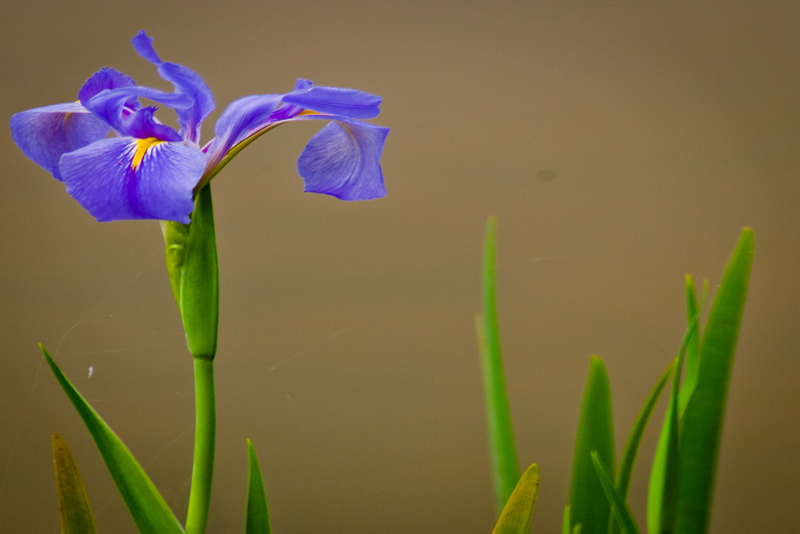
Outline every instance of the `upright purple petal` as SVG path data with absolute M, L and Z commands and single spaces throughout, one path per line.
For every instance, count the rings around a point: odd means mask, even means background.
M 181 136 L 172 128 L 158 122 L 153 115 L 157 107 L 147 107 L 138 110 L 124 120 L 124 129 L 127 134 L 139 139 L 154 138 L 164 141 L 182 141 Z
M 79 92 L 79 100 L 85 108 L 89 100 L 94 96 L 104 90 L 125 87 L 135 86 L 136 84 L 132 78 L 119 72 L 112 68 L 104 67 L 87 80 Z M 134 97 L 131 97 L 127 103 L 127 105 L 133 108 L 138 108 L 138 103 Z
M 186 67 L 175 63 L 163 62 L 156 53 L 152 46 L 152 37 L 147 36 L 143 29 L 132 40 L 132 44 L 139 55 L 157 66 L 159 74 L 162 78 L 172 83 L 176 93 L 189 96 L 193 99 L 194 105 L 185 109 L 176 109 L 179 123 L 182 127 L 182 134 L 191 141 L 197 143 L 200 138 L 200 126 L 205 118 L 215 109 L 213 93 L 198 74 Z
M 136 136 L 126 131 L 125 124 L 126 112 L 131 111 L 126 108 L 126 103 L 130 97 L 144 97 L 177 110 L 186 109 L 193 105 L 193 101 L 189 96 L 173 93 L 168 93 L 152 88 L 141 86 L 131 86 L 102 91 L 90 98 L 86 106 L 93 113 L 104 120 L 113 128 L 123 135 L 130 136 Z
M 328 124 L 313 136 L 297 160 L 297 169 L 305 184 L 304 191 L 327 194 L 343 200 L 368 200 L 382 197 L 386 194 L 380 162 L 383 146 L 390 129 L 361 122 L 346 120 L 338 120 Z
M 52 174 L 58 181 L 63 181 L 59 168 L 59 161 L 63 154 L 79 149 L 106 137 L 110 130 L 109 125 L 94 116 L 78 102 L 72 103 L 58 104 L 29 110 L 13 115 L 10 121 L 13 140 L 26 156 Z
M 132 38 L 131 42 L 135 50 L 141 57 L 154 64 L 158 65 L 162 63 L 162 61 L 156 53 L 152 45 L 153 38 L 146 35 L 146 30 L 141 30 Z
M 67 192 L 100 222 L 124 219 L 149 219 L 170 220 L 188 224 L 190 214 L 193 209 L 192 191 L 202 175 L 205 165 L 205 157 L 199 149 L 187 146 L 180 142 L 161 142 L 153 139 L 112 138 L 99 141 L 62 157 L 60 164 L 61 173 L 67 186 Z
M 379 106 L 381 102 L 380 97 L 352 89 L 335 87 L 314 86 L 306 90 L 296 90 L 285 95 L 283 99 L 285 103 L 296 105 L 311 111 L 355 119 L 364 119 L 376 117 L 380 112 Z
M 298 91 L 307 90 L 311 89 L 314 85 L 313 81 L 306 79 L 298 78 L 296 82 L 295 89 L 293 90 Z

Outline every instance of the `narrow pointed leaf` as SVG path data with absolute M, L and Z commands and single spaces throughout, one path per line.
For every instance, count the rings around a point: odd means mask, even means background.
M 59 434 L 53 434 L 52 440 L 59 504 L 59 508 L 62 534 L 96 534 L 96 528 L 85 488 L 73 456 L 65 440 Z
M 674 360 L 662 375 L 654 388 L 648 396 L 636 419 L 625 447 L 617 476 L 616 487 L 621 499 L 626 500 L 632 474 L 640 443 L 652 413 L 659 399 L 675 368 Z M 614 534 L 619 532 L 619 524 L 612 519 L 609 532 Z
M 624 499 L 627 495 L 635 461 L 641 441 L 652 413 L 660 397 L 674 370 L 676 362 L 674 360 L 664 372 L 655 386 L 648 396 L 635 421 L 624 450 L 617 477 L 616 489 Z
M 686 372 L 684 381 L 681 387 L 678 401 L 679 407 L 679 420 L 683 414 L 696 385 L 699 366 L 699 351 L 700 329 L 699 323 L 691 332 L 690 337 L 686 346 L 685 361 Z M 698 301 L 692 277 L 686 274 L 687 323 L 691 324 L 699 312 Z
M 594 467 L 599 478 L 603 489 L 609 502 L 613 506 L 622 526 L 622 531 L 626 534 L 638 534 L 639 530 L 636 524 L 632 514 L 624 499 L 616 490 L 612 476 L 608 471 L 596 451 L 592 451 L 591 455 Z
M 724 415 L 735 350 L 751 268 L 754 246 L 753 231 L 748 228 L 743 231 L 732 257 L 728 264 L 712 306 L 700 348 L 700 359 L 696 386 L 683 417 L 680 447 L 681 465 L 681 482 L 677 524 L 677 531 L 681 534 L 704 534 L 708 530 Z
M 68 380 L 41 343 L 40 349 L 55 377 L 78 413 L 92 436 L 105 463 L 132 516 L 139 531 L 143 534 L 181 534 L 184 530 L 152 482 L 127 448 Z
M 674 379 L 669 402 L 654 458 L 649 481 L 647 511 L 648 532 L 652 534 L 668 534 L 674 531 L 677 512 L 680 484 L 680 451 L 679 447 L 680 409 L 679 401 L 681 390 L 680 378 L 688 348 L 695 342 L 697 330 L 699 326 L 699 310 L 692 285 L 691 294 L 691 302 L 688 306 L 695 314 L 688 319 L 687 328 L 676 359 Z
M 562 528 L 562 534 L 571 534 L 570 525 L 571 524 L 570 519 L 570 508 L 568 504 L 565 508 L 563 517 Z
M 487 222 L 483 263 L 483 314 L 476 317 L 476 328 L 481 359 L 485 398 L 485 404 L 490 454 L 497 513 L 500 514 L 519 480 L 520 474 L 506 389 L 501 350 L 495 298 L 495 247 L 496 219 L 492 217 Z
M 219 311 L 219 288 L 217 255 L 211 192 L 209 184 L 199 191 L 195 200 L 195 208 L 192 215 L 180 277 L 180 309 L 189 349 L 194 358 L 213 359 L 216 353 Z
M 610 385 L 605 367 L 601 359 L 592 355 L 586 388 L 584 393 L 574 455 L 569 505 L 572 526 L 581 524 L 583 534 L 606 534 L 608 527 L 611 508 L 596 472 L 591 455 L 591 451 L 596 451 L 605 464 L 614 469 L 615 453 Z
M 494 529 L 492 534 L 528 534 L 530 530 L 530 523 L 538 492 L 539 482 L 539 467 L 534 463 L 523 474 L 505 506 Z
M 246 516 L 246 534 L 270 534 L 271 530 L 267 504 L 266 494 L 260 469 L 254 448 L 251 441 L 247 438 L 248 460 L 248 486 Z

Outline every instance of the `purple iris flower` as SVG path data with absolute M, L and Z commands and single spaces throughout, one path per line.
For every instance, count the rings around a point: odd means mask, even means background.
M 293 91 L 284 94 L 252 95 L 238 99 L 228 106 L 214 127 L 216 137 L 204 146 L 200 145 L 201 124 L 215 107 L 213 94 L 198 74 L 184 66 L 162 61 L 152 47 L 152 39 L 143 30 L 131 39 L 137 53 L 157 67 L 160 76 L 174 85 L 174 93 L 136 85 L 133 79 L 109 67 L 96 72 L 81 88 L 78 101 L 38 108 L 15 114 L 10 121 L 13 139 L 25 155 L 66 184 L 66 191 L 99 221 L 126 219 L 158 219 L 189 223 L 194 193 L 211 180 L 230 159 L 261 134 L 285 122 L 303 120 L 326 120 L 331 121 L 313 136 L 298 158 L 297 169 L 305 184 L 304 191 L 328 194 L 344 200 L 366 200 L 386 195 L 379 161 L 389 129 L 361 121 L 379 115 L 380 97 L 351 89 L 317 86 L 307 80 L 299 79 Z M 180 130 L 164 125 L 154 117 L 155 106 L 141 106 L 141 97 L 176 110 Z

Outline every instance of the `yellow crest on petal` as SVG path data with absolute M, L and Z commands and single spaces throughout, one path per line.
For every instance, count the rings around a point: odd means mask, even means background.
M 136 145 L 136 150 L 133 157 L 132 164 L 132 169 L 136 171 L 136 169 L 143 159 L 148 149 L 164 141 L 154 137 L 149 138 L 137 140 Z

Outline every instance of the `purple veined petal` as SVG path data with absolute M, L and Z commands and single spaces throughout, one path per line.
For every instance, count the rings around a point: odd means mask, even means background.
M 298 173 L 304 181 L 304 191 L 327 194 L 343 200 L 369 200 L 382 197 L 386 194 L 380 162 L 385 139 L 389 132 L 388 128 L 351 120 L 337 120 L 328 124 L 313 136 L 298 158 L 297 165 Z M 330 119 L 330 117 L 316 116 L 305 116 L 304 119 Z
M 380 112 L 379 106 L 382 100 L 380 97 L 352 89 L 333 87 L 315 86 L 305 90 L 296 90 L 285 95 L 283 101 L 286 103 L 296 105 L 311 111 L 355 119 L 364 119 L 376 117 Z
M 10 121 L 13 140 L 26 156 L 52 174 L 58 181 L 63 181 L 59 168 L 59 161 L 63 154 L 82 148 L 106 137 L 110 130 L 109 125 L 94 116 L 78 102 L 47 106 L 29 110 L 13 115 Z
M 197 143 L 200 138 L 200 127 L 203 121 L 215 108 L 213 93 L 198 74 L 187 67 L 175 63 L 163 62 L 156 53 L 152 46 L 152 37 L 147 36 L 143 29 L 132 40 L 132 44 L 139 55 L 157 66 L 159 74 L 162 78 L 172 83 L 175 88 L 176 93 L 186 95 L 192 98 L 193 105 L 185 109 L 176 109 L 179 123 L 182 127 L 182 134 L 191 141 Z
M 83 106 L 86 106 L 90 98 L 91 98 L 103 90 L 134 86 L 136 85 L 132 78 L 113 69 L 114 68 L 104 67 L 98 71 L 87 80 L 79 92 L 79 100 Z M 134 109 L 138 109 L 138 103 L 134 97 L 130 97 L 126 105 Z
M 189 96 L 172 93 L 168 93 L 152 88 L 141 86 L 132 86 L 102 91 L 90 98 L 86 107 L 93 113 L 105 121 L 113 128 L 124 135 L 134 136 L 134 134 L 126 132 L 123 117 L 123 110 L 129 97 L 141 97 L 149 99 L 177 110 L 185 109 L 193 105 L 193 101 Z
M 69 194 L 84 208 L 99 221 L 108 221 L 126 219 L 153 219 L 177 221 L 186 224 L 193 209 L 192 191 L 202 175 L 205 165 L 205 157 L 199 149 L 187 146 L 180 142 L 165 142 L 154 139 L 108 138 L 61 157 L 60 169 Z
M 284 95 L 276 94 L 269 95 L 251 95 L 237 99 L 228 106 L 217 121 L 214 128 L 216 136 L 206 151 L 208 156 L 209 166 L 213 168 L 233 146 L 245 139 L 250 134 L 269 125 L 271 117 Z

